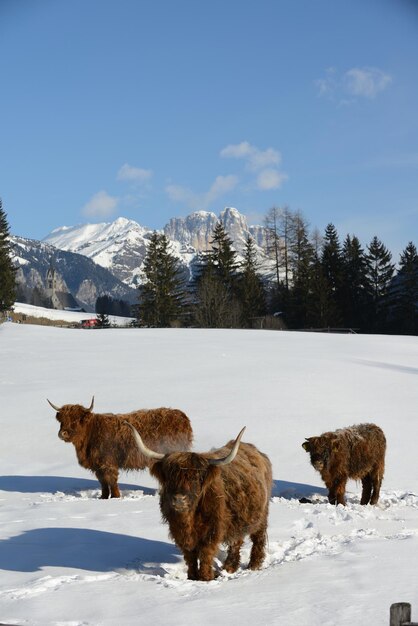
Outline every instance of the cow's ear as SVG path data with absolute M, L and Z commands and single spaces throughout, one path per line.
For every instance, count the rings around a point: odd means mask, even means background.
M 307 452 L 310 452 L 310 442 L 308 438 L 306 438 L 306 441 L 302 443 L 302 445 L 303 449 Z
M 165 482 L 164 481 L 164 477 L 163 466 L 161 462 L 162 461 L 156 461 L 154 462 L 153 462 L 149 469 L 150 469 L 151 476 L 152 475 L 161 483 Z

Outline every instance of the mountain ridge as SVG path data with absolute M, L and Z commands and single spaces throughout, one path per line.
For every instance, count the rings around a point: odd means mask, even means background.
M 120 280 L 129 286 L 136 287 L 141 283 L 141 268 L 145 257 L 150 235 L 153 231 L 142 226 L 133 220 L 121 217 L 109 223 L 89 224 L 70 227 L 64 226 L 53 230 L 42 241 L 53 245 L 57 248 L 86 256 L 99 265 L 108 269 Z M 220 220 L 233 243 L 233 245 L 239 256 L 243 252 L 247 236 L 250 235 L 254 238 L 259 259 L 264 262 L 267 260 L 263 249 L 266 241 L 266 230 L 261 226 L 249 226 L 246 217 L 233 207 L 227 207 L 218 215 L 208 211 L 196 211 L 185 217 L 173 217 L 159 232 L 163 232 L 172 243 L 172 252 L 179 260 L 184 269 L 191 275 L 193 262 L 198 254 L 209 249 L 215 225 Z

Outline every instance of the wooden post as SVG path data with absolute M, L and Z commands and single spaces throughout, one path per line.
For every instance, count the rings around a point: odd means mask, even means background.
M 396 603 L 391 605 L 390 610 L 390 626 L 400 626 L 411 621 L 411 604 L 407 603 Z

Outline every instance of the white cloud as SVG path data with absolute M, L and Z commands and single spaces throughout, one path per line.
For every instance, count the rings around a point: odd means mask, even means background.
M 264 191 L 280 188 L 284 182 L 288 179 L 287 175 L 282 173 L 275 169 L 265 169 L 258 174 L 257 179 L 257 189 Z
M 246 141 L 239 144 L 231 144 L 222 149 L 220 153 L 221 157 L 232 158 L 245 158 L 249 156 L 253 152 L 254 148 Z
M 166 187 L 166 192 L 172 201 L 183 203 L 192 208 L 197 208 L 205 209 L 209 208 L 212 203 L 220 197 L 232 190 L 237 186 L 239 180 L 237 176 L 231 175 L 225 176 L 217 176 L 215 180 L 210 187 L 208 191 L 200 194 L 195 193 L 188 188 L 171 184 Z
M 233 158 L 244 159 L 248 168 L 253 171 L 257 171 L 267 166 L 276 165 L 278 166 L 281 162 L 281 153 L 273 148 L 269 148 L 263 151 L 246 141 L 239 144 L 232 144 L 227 146 L 220 151 L 220 156 L 226 158 Z
M 350 69 L 340 76 L 335 68 L 327 68 L 325 77 L 314 81 L 319 96 L 337 100 L 339 104 L 350 104 L 355 99 L 363 98 L 374 99 L 377 95 L 385 90 L 392 83 L 392 78 L 389 74 L 378 68 L 372 67 L 355 67 Z M 352 99 L 348 101 L 346 96 L 348 96 Z
M 287 178 L 286 174 L 282 173 L 279 169 L 282 159 L 281 153 L 272 147 L 262 150 L 246 141 L 239 144 L 230 144 L 221 150 L 220 157 L 229 158 L 243 159 L 247 170 L 257 174 L 256 181 L 256 185 L 259 190 L 269 190 L 279 188 Z
M 152 177 L 153 173 L 151 169 L 145 169 L 132 166 L 126 163 L 118 170 L 117 179 L 120 180 L 134 182 L 138 183 L 142 183 L 148 180 Z
M 82 209 L 83 214 L 88 217 L 107 217 L 112 214 L 118 205 L 119 201 L 117 197 L 110 196 L 106 191 L 103 190 L 98 192 L 86 203 Z
M 364 97 L 370 99 L 375 98 L 378 94 L 386 89 L 392 81 L 392 77 L 388 74 L 377 68 L 364 67 L 366 68 L 353 68 L 346 72 L 343 79 L 344 81 L 344 88 L 347 93 L 355 97 Z
M 238 182 L 238 177 L 234 175 L 228 175 L 226 176 L 217 176 L 215 180 L 211 186 L 209 190 L 205 195 L 208 203 L 220 196 L 231 191 L 237 186 Z

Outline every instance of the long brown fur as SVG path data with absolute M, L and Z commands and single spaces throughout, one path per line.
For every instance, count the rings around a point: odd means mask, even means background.
M 159 452 L 164 453 L 175 450 L 190 450 L 193 438 L 193 434 L 189 418 L 181 410 L 168 408 L 144 409 L 125 414 L 102 414 L 94 413 L 80 405 L 65 405 L 55 414 L 60 426 L 58 436 L 64 441 L 74 444 L 78 461 L 81 466 L 95 473 L 102 487 L 101 499 L 120 497 L 118 482 L 119 469 L 128 470 L 140 470 L 149 466 L 150 462 L 138 450 L 134 444 L 130 428 L 122 422 L 125 420 L 135 426 L 146 444 Z
M 315 469 L 319 471 L 328 489 L 329 503 L 345 505 L 345 487 L 348 479 L 362 480 L 362 491 L 361 504 L 377 504 L 379 497 L 380 489 L 384 473 L 386 444 L 385 436 L 381 428 L 374 424 L 367 423 L 357 425 L 332 432 L 326 432 L 320 436 L 307 438 L 302 446 L 310 455 L 311 463 Z
M 188 568 L 188 579 L 208 581 L 214 578 L 213 562 L 222 542 L 229 547 L 224 567 L 227 572 L 236 572 L 240 562 L 240 549 L 245 536 L 249 535 L 253 543 L 249 565 L 250 569 L 259 569 L 264 561 L 269 502 L 272 486 L 272 470 L 270 460 L 252 444 L 242 442 L 235 458 L 229 465 L 215 466 L 209 464 L 208 459 L 219 458 L 228 454 L 234 442 L 230 441 L 225 447 L 217 451 L 203 454 L 182 452 L 168 454 L 151 466 L 150 470 L 160 483 L 160 507 L 163 519 L 168 523 L 171 537 L 182 551 Z

